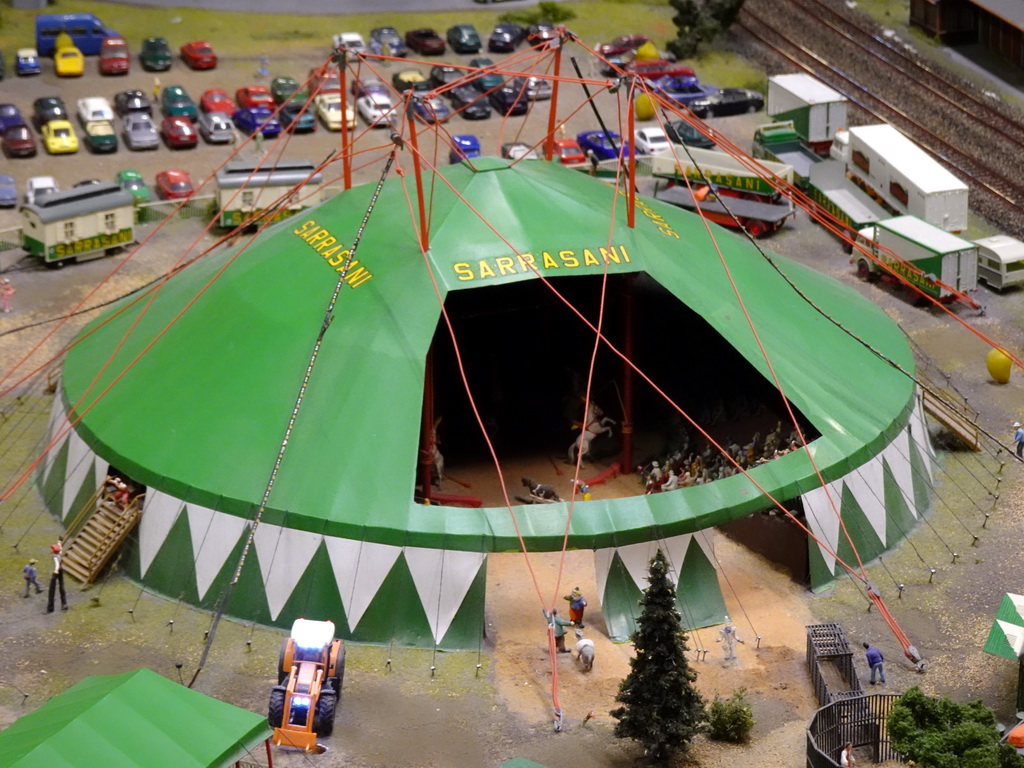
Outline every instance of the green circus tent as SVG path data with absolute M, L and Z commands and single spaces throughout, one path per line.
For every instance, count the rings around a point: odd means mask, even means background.
M 253 749 L 272 734 L 264 716 L 218 701 L 144 668 L 128 673 L 88 677 L 0 732 L 0 767 L 5 768 L 95 768 L 223 768 L 251 754 Z
M 819 436 L 811 443 L 815 463 L 829 487 L 825 491 L 804 452 L 793 452 L 752 469 L 753 482 L 740 475 L 670 493 L 577 502 L 568 531 L 568 547 L 594 550 L 602 610 L 612 636 L 628 638 L 653 548 L 664 548 L 685 591 L 684 620 L 691 628 L 720 622 L 724 611 L 709 528 L 772 506 L 765 492 L 782 501 L 801 498 L 811 531 L 842 557 L 847 546 L 831 504 L 835 501 L 864 561 L 899 541 L 928 507 L 934 459 L 913 381 L 879 356 L 912 371 L 913 358 L 899 327 L 859 294 L 800 264 L 763 258 L 746 239 L 716 227 L 717 249 L 697 216 L 651 199 L 638 199 L 635 229 L 627 227 L 626 198 L 603 182 L 547 162 L 482 159 L 446 168 L 430 189 L 428 249 L 422 252 L 403 181 L 389 178 L 382 189 L 319 349 L 319 357 L 228 614 L 286 628 L 300 615 L 330 617 L 347 640 L 477 648 L 482 632 L 487 553 L 519 550 L 519 533 L 531 551 L 561 550 L 568 504 L 521 506 L 474 509 L 414 502 L 428 350 L 446 332 L 439 305 L 475 300 L 474 312 L 485 313 L 542 287 L 533 268 L 563 290 L 598 285 L 606 266 L 613 279 L 635 276 L 692 314 L 742 362 L 753 386 L 774 386 L 758 343 L 763 344 L 788 399 Z M 165 284 L 123 301 L 85 329 L 67 355 L 49 429 L 56 443 L 37 474 L 50 510 L 65 521 L 96 490 L 109 464 L 148 487 L 144 513 L 127 558 L 131 575 L 158 592 L 211 608 L 231 577 L 272 470 L 338 275 L 375 190 L 359 186 L 268 230 L 243 251 L 220 250 L 187 267 Z M 543 321 L 555 311 L 546 306 L 479 341 L 514 372 L 539 343 L 554 358 L 574 320 Z M 814 583 L 829 583 L 840 566 L 824 547 L 809 543 Z M 664 378 L 702 377 L 709 364 L 680 355 L 664 364 Z M 530 402 L 541 400 L 544 385 L 529 393 Z M 467 364 L 468 377 L 481 369 L 480 360 Z M 760 333 L 754 339 L 744 312 Z

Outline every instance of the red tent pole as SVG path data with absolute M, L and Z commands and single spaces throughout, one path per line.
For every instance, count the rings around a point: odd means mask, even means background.
M 623 384 L 622 447 L 620 463 L 623 474 L 633 472 L 633 392 L 634 372 L 632 367 L 624 361 L 623 366 Z M 624 312 L 624 357 L 627 361 L 633 359 L 634 309 L 633 276 L 629 275 L 625 283 Z
M 552 89 L 552 96 L 549 108 L 549 114 L 547 134 L 545 142 L 545 158 L 548 162 L 552 160 L 554 148 L 554 135 L 557 112 L 557 106 L 560 77 L 560 71 L 562 44 L 565 38 L 565 32 L 564 28 L 560 28 L 561 36 L 558 41 L 558 46 L 555 50 L 554 67 L 554 79 Z
M 425 202 L 422 179 L 422 174 L 416 128 L 416 118 L 414 110 L 410 109 L 406 113 L 410 115 L 408 121 L 410 136 L 410 143 L 413 149 L 412 155 L 416 184 L 420 226 L 420 248 L 425 252 L 428 247 L 428 240 L 427 221 L 425 209 Z M 406 93 L 407 104 L 414 95 L 411 88 Z
M 632 106 L 632 98 L 635 90 L 631 87 L 629 93 L 629 99 L 627 124 L 628 136 L 629 152 L 627 206 L 627 224 L 629 228 L 635 228 L 635 204 L 636 188 L 635 175 L 636 165 L 634 127 L 634 110 Z
M 341 103 L 341 138 L 344 190 L 350 190 L 352 185 L 351 158 L 349 150 L 349 128 L 347 124 L 347 57 L 343 57 L 343 63 L 340 67 Z

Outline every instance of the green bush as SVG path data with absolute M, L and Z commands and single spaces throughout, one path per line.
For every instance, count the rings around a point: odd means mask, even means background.
M 716 696 L 709 709 L 709 716 L 708 733 L 712 739 L 737 743 L 746 741 L 755 723 L 751 706 L 746 697 L 746 688 L 740 688 L 735 690 L 730 698 L 726 699 Z
M 556 24 L 562 24 L 576 18 L 576 13 L 570 8 L 555 2 L 540 2 L 535 9 L 527 9 L 511 11 L 504 13 L 499 17 L 499 21 L 505 23 L 515 23 L 524 26 L 545 22 Z

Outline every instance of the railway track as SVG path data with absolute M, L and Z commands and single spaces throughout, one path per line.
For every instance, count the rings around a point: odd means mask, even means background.
M 916 141 L 971 187 L 971 208 L 1010 234 L 1024 235 L 1024 116 L 940 67 L 887 38 L 874 21 L 825 0 L 748 0 L 737 23 L 776 60 L 783 59 L 786 68 L 809 72 L 844 95 L 876 121 L 889 122 Z

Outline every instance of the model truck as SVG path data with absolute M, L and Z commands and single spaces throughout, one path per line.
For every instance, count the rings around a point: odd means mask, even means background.
M 828 155 L 834 137 L 837 131 L 847 127 L 847 99 L 841 94 L 808 74 L 795 73 L 776 75 L 768 78 L 766 113 L 778 122 L 790 122 L 803 144 L 812 152 L 819 155 Z
M 755 237 L 777 230 L 795 212 L 792 201 L 785 197 L 752 165 L 721 151 L 688 147 L 684 151 L 678 148 L 659 152 L 649 157 L 652 176 L 658 179 L 654 192 L 654 198 L 691 210 L 698 209 L 710 220 L 728 227 L 742 227 Z M 789 165 L 767 161 L 759 161 L 767 174 L 786 184 L 793 184 L 795 170 Z
M 276 745 L 299 747 L 309 753 L 315 750 L 317 736 L 329 736 L 333 730 L 337 701 L 340 696 L 344 673 L 345 655 L 342 641 L 334 638 L 334 622 L 297 619 L 293 624 L 291 635 L 282 645 L 278 667 L 278 684 L 272 689 L 268 712 L 268 723 L 275 730 L 272 739 Z
M 853 230 L 858 231 L 878 221 L 891 218 L 891 213 L 882 207 L 859 186 L 847 178 L 845 165 L 838 161 L 829 159 L 813 165 L 806 185 L 806 193 L 821 209 Z M 843 246 L 848 253 L 852 250 L 852 244 L 847 240 Z
M 884 278 L 895 281 L 901 278 L 927 295 L 940 300 L 961 299 L 973 306 L 978 306 L 965 294 L 977 288 L 978 244 L 958 237 L 916 217 L 907 215 L 879 221 L 859 231 L 858 243 L 870 256 L 857 249 L 851 260 L 861 278 L 869 281 Z
M 801 138 L 792 120 L 764 124 L 755 130 L 752 148 L 752 156 L 759 159 L 788 165 L 793 168 L 795 185 L 806 190 L 812 167 L 823 160 Z
M 855 127 L 837 133 L 831 152 L 832 157 L 845 163 L 849 176 L 884 205 L 900 214 L 910 214 L 949 232 L 958 233 L 966 230 L 968 221 L 968 187 L 910 139 L 888 124 Z

